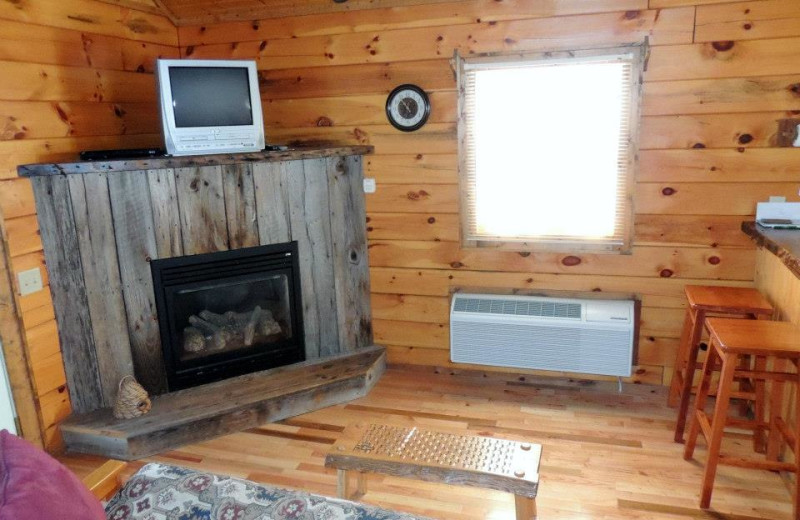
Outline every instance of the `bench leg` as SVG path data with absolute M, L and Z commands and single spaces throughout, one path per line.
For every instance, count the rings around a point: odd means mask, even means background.
M 349 477 L 349 471 L 340 469 L 337 469 L 337 492 L 338 498 L 344 499 L 348 499 L 350 494 Z
M 353 491 L 351 477 L 353 472 L 347 470 L 337 469 L 337 494 L 339 498 L 350 500 L 354 500 L 361 497 L 367 493 L 367 473 L 363 472 L 356 472 L 356 481 L 355 494 Z
M 360 498 L 366 494 L 367 490 L 367 472 L 357 472 L 356 492 L 356 496 Z
M 518 495 L 515 495 L 516 520 L 536 520 L 537 516 L 537 510 L 535 500 L 536 499 Z

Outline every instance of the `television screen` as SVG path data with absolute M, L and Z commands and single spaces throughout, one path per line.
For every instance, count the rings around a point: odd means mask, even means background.
M 177 128 L 236 126 L 253 125 L 253 118 L 247 67 L 169 67 L 169 73 L 175 122 Z

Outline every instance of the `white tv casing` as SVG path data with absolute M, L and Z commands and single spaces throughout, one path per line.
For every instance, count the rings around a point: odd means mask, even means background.
M 156 63 L 156 74 L 164 142 L 167 154 L 180 156 L 191 155 L 253 152 L 265 149 L 264 127 L 256 64 L 254 60 L 192 60 L 158 59 Z M 222 126 L 179 128 L 175 125 L 175 120 L 169 71 L 170 67 L 215 67 L 248 68 L 250 100 L 252 111 L 252 124 L 240 126 Z

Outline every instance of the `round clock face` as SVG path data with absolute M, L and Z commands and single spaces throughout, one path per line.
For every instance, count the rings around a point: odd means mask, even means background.
M 426 93 L 420 88 L 414 85 L 406 84 L 396 88 L 389 94 L 386 104 L 386 110 L 387 116 L 391 124 L 398 129 L 404 131 L 413 131 L 423 126 L 427 120 L 430 113 L 430 102 Z

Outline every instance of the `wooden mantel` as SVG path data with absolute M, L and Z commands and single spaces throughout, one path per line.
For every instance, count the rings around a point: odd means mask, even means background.
M 167 392 L 149 261 L 155 259 L 197 254 L 291 241 L 298 241 L 306 351 L 308 361 L 350 352 L 372 345 L 366 236 L 366 222 L 361 155 L 371 152 L 371 147 L 358 146 L 241 154 L 27 165 L 18 167 L 19 173 L 32 181 L 73 411 L 83 413 L 112 405 L 120 378 L 131 373 L 154 395 Z
M 189 156 L 163 156 L 150 158 L 58 163 L 47 163 L 23 165 L 17 167 L 18 174 L 22 177 L 29 177 L 54 175 L 98 173 L 108 173 L 118 171 L 129 171 L 235 165 L 264 162 L 274 162 L 325 158 L 327 157 L 365 155 L 374 151 L 372 146 L 340 146 L 335 147 L 291 148 L 286 150 L 235 154 L 224 154 Z

